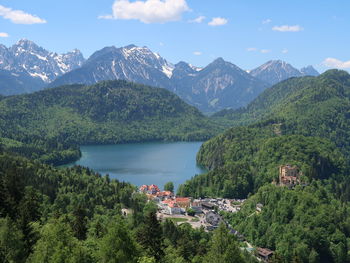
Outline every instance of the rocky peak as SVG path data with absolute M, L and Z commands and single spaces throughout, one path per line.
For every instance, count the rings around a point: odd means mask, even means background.
M 305 76 L 318 76 L 319 74 L 319 72 L 312 66 L 310 65 L 306 67 L 304 67 L 299 71 Z
M 80 51 L 76 49 L 65 54 L 59 54 L 50 52 L 39 46 L 35 43 L 27 39 L 21 39 L 8 49 L 4 46 L 0 47 L 0 69 L 10 70 L 14 72 L 26 72 L 34 78 L 38 78 L 47 83 L 51 82 L 57 77 L 71 70 L 81 66 L 85 60 Z
M 297 77 L 302 76 L 302 73 L 287 62 L 280 60 L 271 60 L 255 69 L 251 70 L 250 73 L 253 76 L 273 85 L 283 80 L 293 77 Z

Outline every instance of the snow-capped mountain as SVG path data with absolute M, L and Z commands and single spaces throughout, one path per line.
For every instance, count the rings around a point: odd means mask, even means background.
M 0 45 L 0 67 L 2 79 L 1 80 L 0 93 L 3 94 L 9 95 L 34 91 L 39 90 L 58 77 L 74 69 L 81 67 L 85 61 L 83 56 L 80 51 L 76 49 L 70 52 L 63 54 L 59 54 L 48 51 L 29 40 L 22 39 L 8 49 L 5 45 Z
M 110 47 L 106 47 L 96 52 L 85 62 L 83 66 L 64 75 L 58 78 L 54 82 L 50 84 L 51 87 L 66 84 L 78 83 L 91 84 L 104 80 L 122 79 L 154 86 L 164 87 L 168 87 L 174 69 L 174 65 L 173 65 L 146 47 L 138 47 L 134 45 L 130 45 L 122 48 Z
M 74 50 L 65 54 L 59 54 L 48 51 L 29 40 L 21 39 L 14 45 L 8 49 L 9 55 L 13 57 L 13 63 L 8 64 L 7 66 L 9 70 L 16 70 L 23 69 L 29 73 L 33 77 L 38 77 L 42 79 L 45 83 L 49 83 L 59 76 L 79 67 L 84 63 L 84 58 L 79 50 Z

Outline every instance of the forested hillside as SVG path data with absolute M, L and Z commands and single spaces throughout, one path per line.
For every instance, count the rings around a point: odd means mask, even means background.
M 31 94 L 6 97 L 0 101 L 0 142 L 5 150 L 22 154 L 27 157 L 47 163 L 61 164 L 76 159 L 79 155 L 78 146 L 82 144 L 110 144 L 145 141 L 180 140 L 204 140 L 210 138 L 221 129 L 193 107 L 188 105 L 175 95 L 164 89 L 135 84 L 124 81 L 107 81 L 91 86 L 75 85 L 65 86 L 45 90 Z
M 283 187 L 278 187 L 271 185 L 267 185 L 259 189 L 257 194 L 248 199 L 240 212 L 233 214 L 226 214 L 227 218 L 236 229 L 245 235 L 248 240 L 254 244 L 261 247 L 267 247 L 275 251 L 276 257 L 273 262 L 349 262 L 349 256 L 350 224 L 349 216 L 350 208 L 349 204 L 342 202 L 334 197 L 327 188 L 321 185 L 321 183 L 314 181 L 312 184 L 304 188 L 299 186 L 293 190 Z M 256 204 L 263 204 L 261 212 L 256 211 Z
M 247 107 L 238 111 L 228 111 L 215 115 L 235 121 L 235 125 L 250 123 L 249 125 L 234 127 L 203 144 L 197 156 L 198 162 L 210 169 L 209 173 L 196 176 L 179 187 L 178 193 L 182 195 L 191 194 L 197 196 L 220 196 L 232 198 L 248 198 L 240 212 L 226 215 L 234 227 L 243 233 L 248 241 L 258 246 L 267 247 L 276 251 L 275 262 L 349 262 L 349 246 L 350 236 L 348 216 L 350 195 L 350 145 L 348 139 L 350 135 L 350 75 L 343 71 L 331 70 L 317 77 L 294 78 L 283 82 L 267 90 Z M 294 189 L 271 184 L 278 181 L 279 166 L 288 164 L 296 165 L 302 174 L 301 179 L 302 184 Z M 261 212 L 255 210 L 258 203 L 263 206 Z
M 277 177 L 277 166 L 290 163 L 300 166 L 305 176 L 309 178 L 328 178 L 333 174 L 344 174 L 344 165 L 348 168 L 350 148 L 349 140 L 350 134 L 350 75 L 342 71 L 333 70 L 316 77 L 306 77 L 287 80 L 267 90 L 246 108 L 235 112 L 231 117 L 240 122 L 257 123 L 246 126 L 231 128 L 224 133 L 204 143 L 197 157 L 199 163 L 211 169 L 210 173 L 195 178 L 187 183 L 187 191 L 202 191 L 201 195 L 223 194 L 226 179 L 228 187 L 233 180 L 245 185 L 234 191 L 225 191 L 228 196 L 246 196 L 250 192 L 254 192 L 265 183 L 270 182 Z

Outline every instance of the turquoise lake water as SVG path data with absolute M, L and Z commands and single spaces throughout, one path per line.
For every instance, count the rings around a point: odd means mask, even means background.
M 170 181 L 174 182 L 175 188 L 177 188 L 179 184 L 183 183 L 195 175 L 206 172 L 207 171 L 196 164 L 196 155 L 202 143 L 203 142 L 179 142 L 167 143 L 156 142 L 152 143 L 142 143 L 113 145 L 81 146 L 82 158 L 71 165 L 76 164 L 88 167 L 104 175 L 109 174 L 111 178 L 115 178 L 121 181 L 129 182 L 138 186 L 145 184 L 156 184 L 162 189 L 165 183 Z

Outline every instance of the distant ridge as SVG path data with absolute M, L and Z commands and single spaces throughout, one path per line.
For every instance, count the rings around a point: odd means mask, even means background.
M 272 60 L 250 71 L 251 75 L 269 84 L 273 85 L 284 80 L 292 77 L 311 76 L 316 76 L 320 74 L 311 66 L 305 67 L 300 70 L 295 68 L 287 62 L 279 60 Z

